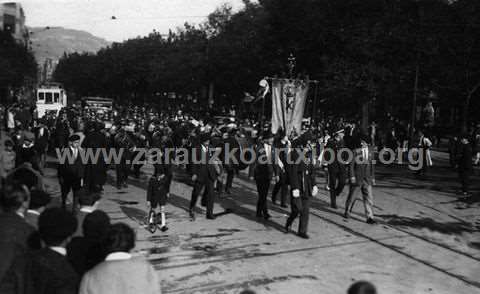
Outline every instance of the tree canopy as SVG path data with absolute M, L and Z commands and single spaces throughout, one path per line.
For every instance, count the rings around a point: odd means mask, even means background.
M 34 57 L 30 51 L 23 45 L 16 42 L 13 38 L 10 33 L 1 31 L 0 32 L 0 98 L 5 99 L 10 96 L 10 91 L 15 92 L 17 91 L 28 82 L 33 85 L 33 83 L 36 79 L 37 71 L 37 65 Z
M 416 77 L 418 80 L 418 95 L 421 100 L 437 96 L 436 104 L 463 109 L 465 114 L 480 108 L 478 100 L 480 83 L 480 2 L 476 0 L 287 0 L 260 0 L 256 2 L 245 0 L 243 9 L 234 13 L 229 5 L 223 5 L 210 14 L 206 22 L 196 26 L 187 24 L 163 37 L 156 31 L 144 37 L 117 43 L 95 54 L 71 54 L 63 57 L 55 73 L 56 80 L 64 83 L 67 89 L 78 95 L 104 95 L 120 100 L 135 97 L 136 101 L 158 99 L 168 92 L 204 96 L 209 85 L 215 85 L 215 102 L 221 104 L 240 104 L 245 91 L 255 92 L 259 80 L 265 76 L 285 75 L 287 58 L 291 52 L 296 56 L 296 71 L 319 81 L 318 92 L 320 109 L 329 113 L 357 114 L 359 105 L 372 102 L 379 113 L 396 112 L 404 116 L 410 111 Z

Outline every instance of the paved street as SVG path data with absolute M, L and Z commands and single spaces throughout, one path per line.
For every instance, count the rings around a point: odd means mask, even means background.
M 473 180 L 476 196 L 464 201 L 455 194 L 459 187 L 456 181 L 456 173 L 447 167 L 445 153 L 435 153 L 435 166 L 424 180 L 417 180 L 405 166 L 377 167 L 377 185 L 374 189 L 375 210 L 380 224 L 373 226 L 364 223 L 363 203 L 357 202 L 352 218 L 347 220 L 342 217 L 347 188 L 339 201 L 341 209 L 335 211 L 329 208 L 327 191 L 322 190 L 312 203 L 309 231 L 311 240 L 303 240 L 292 234 L 284 234 L 282 230 L 289 210 L 270 206 L 273 218 L 269 221 L 260 221 L 255 218 L 256 193 L 255 186 L 242 172 L 235 181 L 233 192 L 216 202 L 215 211 L 219 216 L 214 222 L 199 214 L 195 222 L 190 221 L 187 211 L 191 190 L 184 172 L 177 169 L 169 200 L 167 220 L 170 231 L 152 234 L 143 227 L 142 222 L 146 214 L 145 193 L 147 177 L 153 170 L 148 166 L 143 168 L 144 173 L 139 180 L 131 179 L 129 188 L 120 191 L 113 187 L 114 171 L 110 171 L 110 183 L 106 188 L 100 208 L 108 212 L 114 222 L 125 222 L 136 228 L 138 240 L 135 253 L 147 256 L 158 271 L 164 293 L 238 293 L 244 289 L 251 289 L 259 293 L 344 293 L 353 281 L 365 279 L 373 282 L 381 293 L 480 293 L 480 204 L 478 175 Z M 48 188 L 58 199 L 59 191 L 54 168 L 46 170 Z M 296 231 L 297 221 L 293 227 Z

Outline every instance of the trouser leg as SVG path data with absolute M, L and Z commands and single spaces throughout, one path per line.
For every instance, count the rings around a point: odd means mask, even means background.
M 205 190 L 206 188 L 206 209 L 207 209 L 206 213 L 207 217 L 212 216 L 213 216 L 214 202 L 214 195 L 215 197 L 213 184 L 212 182 L 208 182 L 206 185 Z
M 345 214 L 348 215 L 349 213 L 350 208 L 352 204 L 353 199 L 354 201 L 354 196 L 357 186 L 353 184 L 351 184 L 349 188 L 349 192 L 347 198 L 345 206 Z
M 233 183 L 234 176 L 235 172 L 233 168 L 232 169 L 228 169 L 227 174 L 226 185 L 225 189 L 227 193 L 228 192 L 231 190 Z
M 194 210 L 195 209 L 199 194 L 201 193 L 204 188 L 204 186 L 202 183 L 196 182 L 195 181 L 194 186 L 192 192 L 190 204 L 190 211 L 193 212 Z
M 308 228 L 309 215 L 310 201 L 308 198 L 304 198 L 300 201 L 302 201 L 302 208 L 300 214 L 299 233 L 307 234 Z
M 365 208 L 365 213 L 367 217 L 367 219 L 372 219 L 374 218 L 373 209 L 373 201 L 372 186 L 368 183 L 364 182 L 363 184 L 362 182 L 362 192 L 363 200 Z

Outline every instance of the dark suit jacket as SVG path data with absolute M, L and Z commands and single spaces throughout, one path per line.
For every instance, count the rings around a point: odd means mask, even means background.
M 58 169 L 58 176 L 63 178 L 66 179 L 80 179 L 84 177 L 84 164 L 82 163 L 82 159 L 80 153 L 82 152 L 80 148 L 79 149 L 78 154 L 76 159 L 74 162 L 70 163 L 68 159 L 68 156 L 65 157 L 65 161 L 63 164 L 59 162 Z M 72 154 L 72 152 L 71 148 L 67 147 L 62 151 L 67 153 Z
M 0 288 L 1 294 L 8 294 L 12 293 L 19 294 L 77 294 L 80 280 L 78 275 L 64 256 L 48 248 L 45 248 L 37 251 L 28 253 L 17 258 L 14 264 L 8 272 Z
M 17 213 L 0 213 L 0 252 L 1 256 L 0 261 L 0 283 L 4 276 L 13 263 L 15 258 L 25 253 L 29 249 L 36 249 L 35 247 L 39 248 L 40 244 L 32 244 L 31 238 L 35 231 L 34 227 L 30 225 L 21 217 Z
M 346 169 L 346 165 L 340 162 L 340 150 L 345 147 L 343 143 L 341 142 L 336 142 L 333 138 L 328 141 L 328 142 L 325 148 L 325 153 L 324 158 L 326 162 L 329 162 L 328 167 L 329 171 L 334 172 L 345 172 Z M 345 157 L 344 160 L 343 162 L 345 162 Z
M 197 145 L 194 149 L 194 158 L 196 161 L 200 161 L 200 163 L 196 163 L 192 165 L 192 173 L 197 176 L 197 181 L 201 183 L 206 183 L 209 181 L 213 182 L 217 177 L 216 173 L 215 168 L 212 164 L 208 164 L 210 157 L 209 153 L 204 151 L 202 145 Z
M 314 164 L 301 159 L 300 163 L 295 163 L 299 157 L 303 155 L 300 150 L 292 149 L 290 154 L 291 158 L 291 163 L 287 165 L 287 172 L 292 190 L 299 189 L 302 198 L 308 198 L 312 196 L 312 192 L 313 188 L 316 184 L 315 177 L 315 169 Z
M 472 148 L 470 144 L 464 144 L 460 143 L 458 146 L 457 153 L 457 158 L 458 168 L 460 172 L 469 172 L 473 170 L 472 159 Z
M 358 185 L 365 181 L 370 185 L 373 183 L 374 175 L 374 170 L 372 161 L 373 157 L 373 154 L 370 149 L 369 152 L 368 160 L 365 161 L 361 155 L 361 149 L 355 149 L 354 152 L 355 156 L 354 160 L 350 163 L 349 168 L 349 177 L 355 177 L 356 183 Z M 357 162 L 356 158 L 361 158 L 361 161 Z
M 102 245 L 102 240 L 95 239 L 91 239 L 84 237 L 74 237 L 68 245 L 67 248 L 67 258 L 70 263 L 79 276 L 81 276 L 86 272 L 104 260 L 105 254 Z
M 265 161 L 266 151 L 263 143 L 259 143 L 255 148 L 256 154 L 256 161 L 254 171 L 254 176 L 256 180 L 261 180 L 270 181 L 275 173 L 274 163 L 263 162 L 259 159 L 263 158 Z M 273 162 L 274 158 L 273 146 L 272 149 L 271 156 Z

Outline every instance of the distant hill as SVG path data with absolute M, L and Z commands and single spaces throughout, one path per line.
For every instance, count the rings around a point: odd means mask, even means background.
M 30 39 L 32 43 L 32 49 L 39 65 L 43 64 L 44 60 L 47 58 L 51 58 L 54 60 L 58 60 L 64 53 L 83 52 L 90 52 L 95 53 L 100 49 L 111 44 L 104 39 L 94 36 L 88 32 L 58 27 L 43 27 L 41 28 L 29 28 L 30 32 Z

